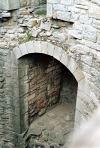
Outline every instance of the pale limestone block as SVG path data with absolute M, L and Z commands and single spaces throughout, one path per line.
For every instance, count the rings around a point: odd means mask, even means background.
M 70 56 L 69 58 L 68 54 L 64 51 L 63 50 L 62 55 L 60 61 L 60 62 L 66 66 L 67 67 Z
M 52 4 L 47 3 L 47 17 L 52 17 L 53 8 L 52 10 Z
M 90 65 L 92 64 L 92 58 L 94 57 L 87 55 L 81 55 L 81 61 L 82 61 L 87 64 Z
M 0 0 L 0 4 L 1 2 L 0 7 L 1 5 L 0 9 L 3 10 L 1 9 L 8 10 L 18 9 L 20 6 L 19 0 Z
M 6 60 L 7 63 L 12 63 L 11 53 L 10 51 L 7 55 Z
M 89 6 L 87 5 L 78 5 L 80 4 L 77 5 L 76 3 L 75 7 L 81 9 L 88 10 L 89 8 Z
M 88 5 L 89 5 L 89 4 L 88 0 L 75 0 L 75 3 L 79 5 L 86 5 L 84 6 Z
M 11 52 L 11 58 L 13 62 L 17 67 L 18 65 L 18 61 L 15 55 L 13 49 Z
M 85 25 L 84 28 L 83 33 L 83 37 L 88 40 L 95 42 L 96 42 L 97 34 L 97 29 L 96 29 L 93 27 L 89 25 Z
M 100 0 L 91 0 L 91 2 L 95 3 L 99 5 L 100 5 Z
M 66 33 L 54 32 L 53 35 L 54 38 L 58 38 L 59 40 L 64 41 L 67 39 L 67 34 Z
M 26 45 L 26 46 L 28 53 L 34 53 L 33 41 L 30 41 L 25 43 Z
M 78 82 L 81 80 L 85 77 L 81 69 L 78 67 L 74 72 L 73 74 L 77 81 Z
M 80 129 L 80 126 L 75 120 L 74 125 L 74 130 L 76 131 Z
M 83 29 L 83 24 L 79 22 L 75 22 L 73 26 L 75 29 L 82 31 Z
M 41 24 L 40 28 L 44 30 L 49 31 L 51 28 L 51 23 L 49 22 L 44 22 L 46 23 L 41 22 Z
M 42 53 L 47 54 L 47 47 L 48 49 L 47 45 L 48 46 L 47 42 L 41 42 L 41 49 Z
M 41 42 L 39 41 L 34 41 L 34 43 L 33 44 L 35 53 L 41 53 Z
M 75 121 L 80 125 L 81 125 L 82 113 L 76 109 L 75 116 Z
M 83 112 L 83 103 L 82 99 L 78 96 L 77 95 L 76 105 L 76 109 L 81 112 Z
M 97 43 L 100 44 L 100 32 L 98 32 L 97 37 Z
M 23 56 L 24 55 L 28 54 L 28 53 L 25 43 L 21 44 L 20 43 L 19 48 L 21 52 Z
M 90 92 L 90 97 L 93 101 L 97 107 L 100 107 L 100 104 L 98 99 L 95 94 L 91 91 Z
M 98 28 L 96 29 L 100 29 L 100 20 L 93 19 L 93 24 L 92 22 L 93 27 Z
M 100 51 L 100 45 L 97 43 L 95 43 L 90 41 L 86 41 L 85 43 L 86 45 L 87 46 L 93 49 L 97 49 L 96 50 Z
M 54 4 L 55 3 L 59 3 L 59 0 L 49 0 L 46 2 Z
M 68 21 L 72 20 L 71 19 L 71 14 L 72 13 L 68 12 L 57 11 L 57 18 L 61 20 Z
M 71 20 L 69 21 L 73 22 L 78 21 L 79 15 L 78 13 L 72 13 L 71 18 Z
M 86 101 L 84 102 L 89 102 L 90 100 L 90 96 L 88 96 L 85 92 L 78 90 L 77 93 L 77 97 L 82 98 L 80 99 Z
M 66 6 L 61 4 L 53 4 L 53 7 L 55 11 L 59 10 L 60 11 L 66 11 Z
M 53 57 L 57 59 L 59 61 L 60 61 L 62 54 L 62 50 L 63 52 L 62 48 L 55 46 L 54 54 Z
M 17 59 L 18 59 L 23 56 L 22 55 L 22 54 L 19 48 L 17 47 L 16 46 L 13 50 L 14 53 Z
M 80 125 L 81 123 L 81 128 L 83 128 L 85 126 L 83 125 L 87 123 L 87 119 L 83 114 L 81 117 L 81 121 Z
M 54 47 L 56 46 L 52 45 L 54 44 L 48 43 L 47 47 L 48 47 L 47 49 L 47 53 L 51 56 L 53 56 L 54 52 Z
M 78 65 L 75 60 L 71 57 L 69 60 L 67 67 L 72 74 L 73 74 L 76 69 L 78 66 Z
M 90 94 L 90 89 L 87 83 L 85 78 L 83 79 L 80 81 L 79 80 L 78 86 L 78 90 L 82 91 L 83 92 L 87 95 L 89 96 Z
M 61 0 L 61 2 L 59 3 L 70 6 L 73 5 L 74 5 L 74 0 Z
M 92 24 L 92 18 L 89 18 L 89 16 L 85 14 L 84 14 L 80 16 L 79 19 L 80 23 L 86 24 L 90 25 L 88 24 Z
M 89 17 L 96 18 L 94 19 L 100 20 L 100 16 L 99 11 L 100 13 L 100 7 L 97 5 L 92 3 L 90 6 L 89 11 Z
M 83 38 L 82 31 L 78 30 L 69 30 L 68 33 L 69 35 L 74 37 L 75 38 L 79 39 L 80 40 Z

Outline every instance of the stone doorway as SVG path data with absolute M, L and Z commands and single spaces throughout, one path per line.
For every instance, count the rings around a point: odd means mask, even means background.
M 44 54 L 28 54 L 30 55 L 26 55 L 20 59 L 19 60 L 19 84 L 20 106 L 21 126 L 20 124 L 21 129 L 21 133 L 25 131 L 28 127 L 29 130 L 25 136 L 26 142 L 26 147 L 32 147 L 28 145 L 34 145 L 34 147 L 47 147 L 48 143 L 51 143 L 51 148 L 53 147 L 52 144 L 56 143 L 57 145 L 61 147 L 66 141 L 67 136 L 72 132 L 74 125 L 74 119 L 76 102 L 77 88 L 77 82 L 74 77 L 69 71 L 66 67 L 52 57 Z M 63 131 L 61 136 L 64 136 L 60 139 L 55 138 L 58 137 L 57 132 L 52 132 L 52 131 L 55 127 L 59 132 L 59 130 Z M 45 125 L 46 120 L 52 123 L 50 125 L 48 124 L 47 129 Z M 40 141 L 35 141 L 36 145 L 33 144 L 32 139 L 36 139 L 34 140 L 40 139 Z M 43 137 L 45 137 L 48 139 L 44 139 L 44 145 L 41 145 L 41 139 L 43 142 Z M 37 133 L 36 135 L 29 131 L 35 131 L 34 129 L 36 129 L 36 133 Z M 42 118 L 44 118 L 44 122 L 41 122 Z M 49 133 L 49 135 L 50 136 L 46 136 L 46 133 Z M 50 134 L 49 131 L 51 126 L 51 132 Z M 60 141 L 57 144 L 56 140 Z M 52 124 L 54 125 L 55 122 L 55 126 L 52 127 Z M 52 138 L 55 139 L 53 142 Z M 63 117 L 60 119 L 61 115 Z M 39 134 L 38 133 L 38 131 L 40 131 Z M 44 128 L 41 130 L 39 129 Z

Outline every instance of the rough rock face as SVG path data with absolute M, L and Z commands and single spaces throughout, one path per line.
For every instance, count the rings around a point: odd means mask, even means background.
M 38 4 L 46 1 L 21 0 L 20 3 L 21 8 L 11 11 L 0 11 L 0 147 L 22 147 L 24 145 L 22 140 L 23 138 L 20 134 L 20 107 L 19 98 L 18 69 L 18 61 L 16 57 L 22 56 L 29 53 L 33 53 L 33 50 L 38 53 L 43 53 L 54 56 L 57 60 L 64 64 L 71 72 L 75 77 L 78 83 L 77 100 L 76 107 L 75 122 L 75 126 L 79 127 L 91 116 L 95 109 L 100 106 L 99 100 L 100 94 L 100 77 L 100 31 L 100 4 L 98 0 L 66 0 L 54 0 L 56 1 L 50 0 L 47 1 L 47 17 L 46 14 L 46 5 L 37 6 Z M 33 49 L 33 42 L 29 41 L 35 41 L 34 45 L 35 49 Z M 13 48 L 15 52 L 17 50 L 14 55 Z M 62 94 L 65 93 L 64 89 Z M 1 8 L 1 2 L 0 5 Z

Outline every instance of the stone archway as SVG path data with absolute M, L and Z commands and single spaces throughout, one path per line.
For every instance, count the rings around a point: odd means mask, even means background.
M 8 113 L 9 115 L 9 123 L 12 127 L 12 131 L 14 131 L 18 136 L 21 132 L 20 128 L 20 113 L 19 94 L 18 73 L 18 59 L 19 59 L 24 56 L 33 53 L 42 53 L 46 55 L 49 55 L 55 59 L 56 59 L 66 67 L 72 74 L 75 78 L 78 84 L 77 95 L 76 103 L 75 116 L 75 127 L 79 127 L 83 125 L 81 124 L 87 120 L 86 115 L 85 109 L 87 106 L 86 107 L 83 105 L 88 105 L 90 101 L 95 99 L 95 101 L 97 101 L 95 96 L 91 92 L 88 86 L 86 79 L 82 70 L 77 62 L 67 53 L 63 49 L 52 44 L 48 42 L 40 41 L 29 41 L 31 42 L 27 42 L 16 47 L 11 51 L 7 54 L 4 67 L 5 71 L 6 90 L 10 92 L 7 92 L 6 97 L 7 101 L 9 101 L 8 99 L 11 98 L 11 101 L 7 103 L 9 103 Z M 11 132 L 9 128 L 9 133 Z M 96 102 L 97 104 L 98 106 L 98 102 Z M 8 97 L 9 94 L 9 98 Z
M 88 101 L 90 99 L 89 94 L 90 96 L 90 90 L 87 84 L 84 74 L 80 68 L 78 63 L 71 57 L 61 48 L 54 45 L 48 42 L 36 41 L 31 41 L 20 45 L 17 47 L 13 49 L 13 51 L 16 57 L 16 59 L 18 59 L 27 54 L 32 53 L 41 53 L 52 56 L 66 66 L 68 69 L 73 75 L 78 83 L 77 98 L 76 103 L 75 120 L 75 126 L 76 126 L 80 127 L 81 125 L 85 120 L 83 113 L 83 101 L 86 100 Z

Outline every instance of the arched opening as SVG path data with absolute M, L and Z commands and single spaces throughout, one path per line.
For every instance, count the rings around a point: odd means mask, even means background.
M 59 146 L 63 146 L 66 141 L 66 138 L 68 143 L 70 133 L 73 131 L 74 124 L 75 108 L 76 104 L 77 86 L 78 84 L 74 77 L 68 69 L 62 64 L 54 58 L 51 56 L 39 53 L 35 53 L 33 54 L 29 54 L 24 56 L 19 59 L 18 70 L 19 68 L 19 84 L 20 106 L 20 110 L 21 122 L 20 129 L 21 127 L 21 132 L 24 132 L 28 127 L 29 129 L 25 137 L 25 138 L 27 142 L 26 147 L 28 147 L 33 144 L 34 139 L 37 146 L 45 147 L 46 144 L 52 147 L 53 147 L 54 143 Z M 43 140 L 44 144 L 39 141 Z M 40 139 L 37 141 L 35 140 Z

